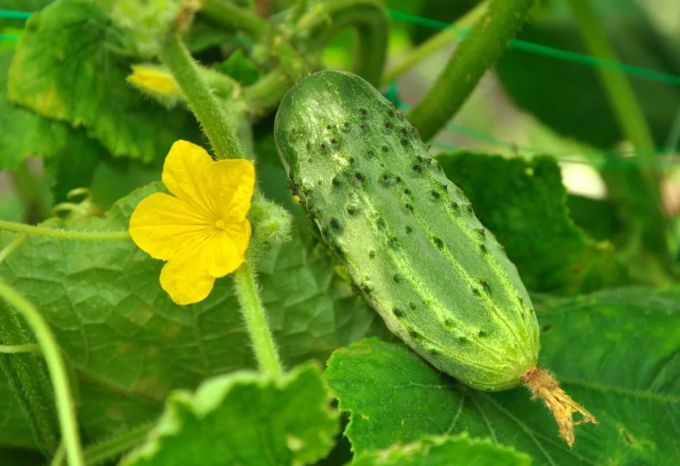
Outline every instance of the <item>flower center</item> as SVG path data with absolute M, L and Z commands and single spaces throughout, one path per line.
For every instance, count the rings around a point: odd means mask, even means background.
M 225 221 L 222 219 L 220 219 L 215 222 L 215 228 L 219 230 L 224 230 L 226 226 Z

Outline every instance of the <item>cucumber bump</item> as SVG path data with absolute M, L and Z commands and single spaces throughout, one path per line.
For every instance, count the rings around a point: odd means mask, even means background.
M 494 391 L 525 385 L 545 401 L 557 419 L 561 434 L 570 445 L 574 442 L 572 413 L 580 412 L 585 421 L 596 422 L 593 416 L 563 393 L 552 376 L 537 366 L 540 344 L 537 320 L 528 294 L 516 270 L 493 235 L 478 220 L 464 193 L 446 178 L 437 161 L 429 156 L 427 148 L 406 118 L 364 80 L 350 73 L 323 71 L 303 79 L 283 98 L 275 120 L 275 142 L 288 171 L 290 185 L 328 246 L 345 265 L 355 285 L 384 320 L 388 328 L 433 366 L 476 389 Z

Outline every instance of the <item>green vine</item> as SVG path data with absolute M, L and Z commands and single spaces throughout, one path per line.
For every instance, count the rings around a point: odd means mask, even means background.
M 73 398 L 72 398 L 65 364 L 61 356 L 58 344 L 49 327 L 37 309 L 28 301 L 13 289 L 4 283 L 0 281 L 0 297 L 16 310 L 26 321 L 41 348 L 50 376 L 66 455 L 70 466 L 84 466 L 84 462 Z
M 387 86 L 404 73 L 443 47 L 452 44 L 456 38 L 464 36 L 472 25 L 485 13 L 488 8 L 489 0 L 483 0 L 463 16 L 455 21 L 452 25 L 431 37 L 414 49 L 403 59 L 395 66 L 386 71 L 382 80 L 382 85 Z
M 385 62 L 388 34 L 388 18 L 382 2 L 378 0 L 335 0 L 318 5 L 302 17 L 296 24 L 295 29 L 301 31 L 298 35 L 302 38 L 305 44 L 318 54 L 335 35 L 347 28 L 352 28 L 357 32 L 358 43 L 353 71 L 376 86 L 380 84 Z
M 501 55 L 506 47 L 508 42 L 520 28 L 536 0 L 492 0 L 487 11 L 475 24 L 470 32 L 463 40 L 453 54 L 446 66 L 424 98 L 409 114 L 409 118 L 424 140 L 432 138 L 462 106 L 488 68 L 492 66 Z
M 269 28 L 269 23 L 265 20 L 258 17 L 249 11 L 235 5 L 230 2 L 223 0 L 203 0 L 201 12 L 211 19 L 215 23 L 232 30 L 245 32 L 254 38 L 259 39 L 264 36 Z

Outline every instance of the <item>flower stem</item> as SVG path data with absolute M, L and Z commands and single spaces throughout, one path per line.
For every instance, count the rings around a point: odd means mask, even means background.
M 71 396 L 65 363 L 61 357 L 59 347 L 54 336 L 38 310 L 28 301 L 13 289 L 4 283 L 0 281 L 0 297 L 13 307 L 25 320 L 33 332 L 42 350 L 47 367 L 51 377 L 60 426 L 69 466 L 83 466 L 84 463 L 73 400 Z
M 597 70 L 605 92 L 623 133 L 636 149 L 636 157 L 641 167 L 623 174 L 619 173 L 604 173 L 611 197 L 619 202 L 630 214 L 625 217 L 638 219 L 638 228 L 648 248 L 664 257 L 668 258 L 667 220 L 662 208 L 660 188 L 660 174 L 655 167 L 655 144 L 643 112 L 628 80 L 623 72 L 613 67 L 598 67 Z M 568 0 L 580 30 L 584 43 L 593 56 L 612 62 L 619 62 L 617 54 L 610 44 L 588 0 Z M 632 185 L 640 188 L 631 190 Z
M 255 272 L 247 260 L 234 274 L 236 293 L 242 313 L 253 347 L 260 371 L 274 378 L 279 378 L 283 371 L 278 352 L 268 323 L 267 316 L 260 297 Z
M 454 52 L 446 66 L 424 98 L 410 113 L 409 118 L 424 140 L 430 139 L 458 111 L 488 68 L 492 66 L 501 55 L 510 39 L 516 34 L 536 0 L 492 0 L 485 14 L 475 23 L 470 32 L 463 40 Z
M 395 66 L 385 72 L 382 81 L 382 86 L 386 86 L 413 67 L 432 54 L 443 47 L 451 43 L 457 38 L 465 36 L 469 31 L 469 29 L 484 13 L 488 7 L 489 0 L 483 0 L 463 16 L 456 20 L 452 25 L 440 32 L 434 35 L 414 49 L 409 52 L 408 55 Z
M 238 132 L 232 118 L 229 117 L 220 102 L 213 93 L 201 74 L 197 65 L 182 40 L 179 34 L 172 34 L 167 40 L 161 54 L 161 59 L 172 73 L 179 86 L 186 98 L 189 106 L 201 125 L 213 148 L 218 159 L 237 158 L 243 158 L 242 148 L 238 136 Z
M 65 230 L 28 225 L 4 220 L 0 220 L 0 230 L 12 231 L 29 235 L 42 236 L 50 237 L 59 239 L 70 240 L 101 241 L 116 240 L 126 240 L 130 239 L 128 231 L 103 231 L 95 232 L 83 231 Z

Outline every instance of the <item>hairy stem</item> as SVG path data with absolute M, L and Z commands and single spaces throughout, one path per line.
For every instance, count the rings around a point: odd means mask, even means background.
M 258 39 L 265 35 L 269 28 L 269 23 L 246 9 L 239 7 L 228 1 L 222 0 L 203 0 L 201 12 L 207 17 L 215 23 L 230 29 L 244 31 L 255 39 Z
M 637 227 L 641 234 L 646 247 L 664 257 L 668 257 L 667 220 L 663 210 L 660 191 L 660 173 L 655 167 L 655 144 L 641 108 L 625 74 L 620 69 L 598 66 L 597 71 L 620 128 L 635 148 L 639 166 L 633 170 L 628 170 L 624 173 L 604 173 L 611 197 L 620 203 L 630 213 L 625 217 L 637 219 Z M 618 56 L 610 44 L 588 0 L 568 0 L 581 33 L 584 43 L 591 54 L 598 58 L 613 62 L 618 62 Z M 630 190 L 635 185 L 638 189 Z
M 386 53 L 388 34 L 388 18 L 382 2 L 378 0 L 331 0 L 318 6 L 300 19 L 295 29 L 303 31 L 303 38 L 306 44 L 310 44 L 317 50 L 321 50 L 330 39 L 345 28 L 352 27 L 357 31 L 358 43 L 354 66 L 354 72 L 358 74 L 374 85 L 379 85 L 383 71 Z
M 253 347 L 260 371 L 274 378 L 280 377 L 283 371 L 278 352 L 268 322 L 266 313 L 261 300 L 256 279 L 256 273 L 249 262 L 245 262 L 234 274 L 235 287 L 241 310 Z
M 103 241 L 116 240 L 126 240 L 130 239 L 128 231 L 102 231 L 98 232 L 67 230 L 28 225 L 4 220 L 0 220 L 0 230 L 12 231 L 28 235 L 43 236 L 67 240 Z
M 403 74 L 434 53 L 443 47 L 451 43 L 456 39 L 464 36 L 469 32 L 469 28 L 482 16 L 487 9 L 489 1 L 485 0 L 477 4 L 477 5 L 463 16 L 455 21 L 451 26 L 434 35 L 414 49 L 410 51 L 406 57 L 399 63 L 384 74 L 381 85 L 386 86 Z
M 61 356 L 59 347 L 54 336 L 38 310 L 28 301 L 13 289 L 0 281 L 0 297 L 13 307 L 23 317 L 34 334 L 41 348 L 51 378 L 63 441 L 69 466 L 83 466 L 84 463 L 73 400 L 71 396 L 68 378 L 65 364 Z
M 241 134 L 235 118 L 229 116 L 222 110 L 219 102 L 212 94 L 205 82 L 201 80 L 195 63 L 179 37 L 175 35 L 169 39 L 162 54 L 162 59 L 171 71 L 183 92 L 191 109 L 201 124 L 206 135 L 213 146 L 219 159 L 239 157 L 245 156 L 243 150 L 245 146 L 240 141 Z M 261 300 L 256 282 L 255 272 L 249 262 L 245 262 L 234 275 L 236 285 L 235 290 L 260 369 L 273 377 L 278 377 L 283 373 L 279 357 Z
M 420 103 L 410 113 L 409 118 L 418 130 L 422 138 L 426 140 L 434 136 L 461 107 L 488 68 L 492 66 L 501 55 L 506 47 L 508 42 L 516 33 L 524 22 L 527 14 L 537 0 L 492 0 L 486 13 L 477 21 L 468 35 L 464 38 L 435 82 L 433 86 Z
M 186 98 L 188 104 L 211 143 L 218 159 L 237 158 L 243 157 L 242 150 L 236 126 L 210 88 L 204 79 L 196 63 L 178 34 L 173 34 L 168 39 L 161 53 L 161 59 L 172 73 L 179 86 Z

